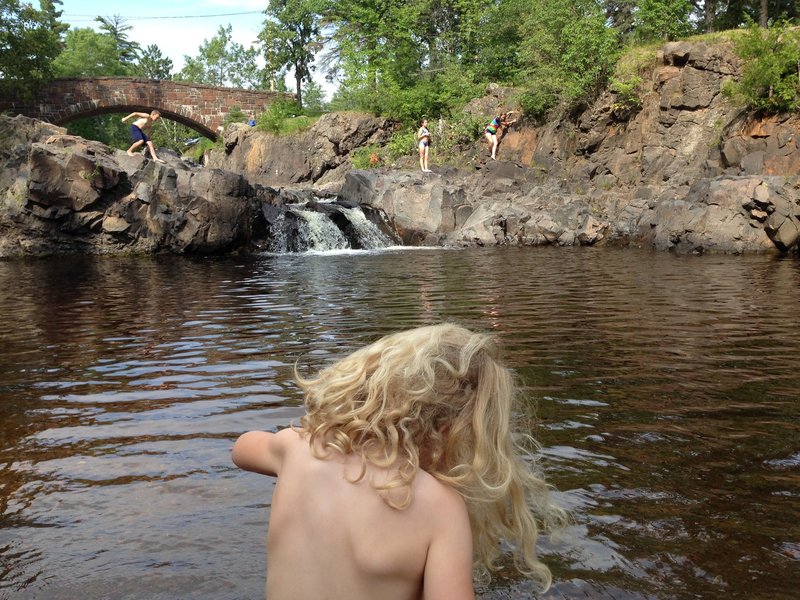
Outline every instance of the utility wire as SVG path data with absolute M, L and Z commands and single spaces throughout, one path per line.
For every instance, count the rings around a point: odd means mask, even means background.
M 258 14 L 262 14 L 265 12 L 263 11 L 252 11 L 229 13 L 194 15 L 166 16 L 127 16 L 113 15 L 124 21 L 146 20 L 171 19 L 186 19 L 209 18 Z M 62 14 L 58 19 L 90 18 L 93 19 L 99 15 L 77 14 Z

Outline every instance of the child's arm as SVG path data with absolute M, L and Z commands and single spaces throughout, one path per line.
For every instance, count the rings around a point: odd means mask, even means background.
M 121 119 L 122 123 L 134 117 L 149 117 L 149 114 L 140 112 L 134 112 Z
M 278 476 L 289 442 L 297 439 L 298 435 L 291 427 L 276 433 L 260 431 L 250 431 L 240 436 L 235 443 L 232 452 L 232 459 L 235 464 L 242 469 L 266 475 Z
M 436 520 L 437 525 L 428 551 L 423 579 L 423 600 L 474 600 L 473 573 L 473 552 L 471 528 L 466 507 L 462 498 L 452 489 L 448 499 L 440 504 Z

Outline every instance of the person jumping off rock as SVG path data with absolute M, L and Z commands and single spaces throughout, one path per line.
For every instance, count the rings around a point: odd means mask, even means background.
M 131 134 L 134 142 L 127 151 L 128 156 L 134 156 L 134 150 L 143 144 L 146 144 L 154 161 L 161 163 L 165 162 L 158 158 L 153 145 L 147 134 L 155 121 L 161 117 L 159 110 L 154 110 L 150 113 L 134 112 L 120 120 L 125 122 L 134 117 L 139 117 L 130 127 Z

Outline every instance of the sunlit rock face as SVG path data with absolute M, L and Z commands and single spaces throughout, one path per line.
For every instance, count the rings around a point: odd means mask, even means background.
M 210 254 L 257 251 L 288 252 L 340 248 L 372 248 L 390 244 L 466 246 L 519 245 L 626 245 L 689 253 L 797 252 L 800 235 L 800 118 L 791 115 L 756 118 L 731 105 L 721 92 L 725 80 L 739 76 L 740 63 L 728 46 L 680 42 L 665 44 L 646 75 L 640 105 L 627 105 L 609 91 L 579 115 L 541 125 L 520 120 L 502 134 L 496 161 L 490 159 L 480 134 L 448 167 L 433 165 L 434 173 L 419 173 L 414 148 L 391 164 L 367 170 L 353 170 L 353 151 L 388 143 L 396 124 L 371 115 L 347 113 L 326 114 L 306 132 L 279 137 L 237 123 L 225 129 L 223 148 L 208 153 L 201 167 L 160 149 L 163 165 L 66 134 L 64 129 L 22 117 L 0 117 L 0 257 L 70 253 L 177 253 Z M 469 104 L 465 110 L 490 116 L 514 109 L 515 90 L 491 86 L 484 97 Z M 439 120 L 432 129 L 436 149 L 436 132 L 447 125 Z
M 307 192 L 251 184 L 243 175 L 220 169 L 201 167 L 182 160 L 173 153 L 159 150 L 163 164 L 66 134 L 64 129 L 22 117 L 0 117 L 0 132 L 6 132 L 0 151 L 3 167 L 0 184 L 0 257 L 85 253 L 96 254 L 162 253 L 189 254 L 212 254 L 259 251 L 277 252 L 338 249 L 371 249 L 398 244 L 397 237 L 377 210 L 345 204 Z

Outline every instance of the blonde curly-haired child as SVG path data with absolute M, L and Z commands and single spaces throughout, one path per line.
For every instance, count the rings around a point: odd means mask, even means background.
M 395 333 L 355 352 L 309 379 L 297 378 L 305 394 L 305 413 L 299 426 L 274 433 L 251 431 L 240 436 L 233 449 L 233 461 L 241 468 L 278 478 L 272 500 L 267 547 L 267 595 L 270 600 L 315 600 L 322 598 L 349 600 L 462 600 L 474 598 L 473 575 L 483 579 L 498 566 L 503 540 L 513 549 L 517 570 L 548 588 L 551 572 L 536 556 L 538 532 L 565 524 L 566 514 L 550 500 L 549 487 L 534 467 L 534 460 L 511 429 L 516 391 L 511 373 L 499 360 L 499 351 L 494 338 L 449 323 Z

